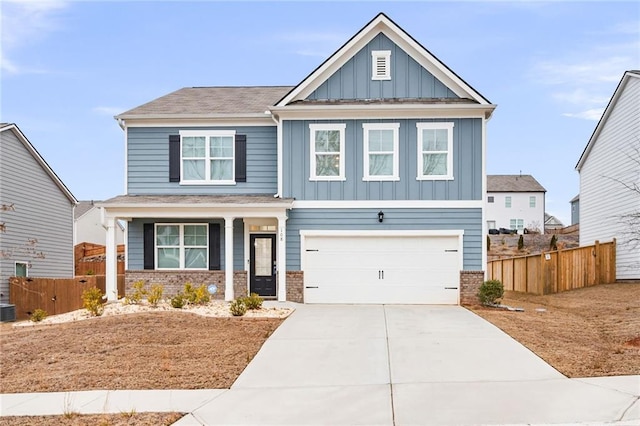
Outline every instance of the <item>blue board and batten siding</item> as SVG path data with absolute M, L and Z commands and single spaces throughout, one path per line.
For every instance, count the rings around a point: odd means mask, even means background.
M 5 231 L 0 233 L 0 249 L 6 254 L 0 257 L 0 302 L 9 303 L 9 289 L 8 278 L 15 275 L 15 262 L 29 262 L 28 276 L 60 278 L 73 277 L 73 204 L 67 196 L 11 130 L 1 131 L 0 150 L 0 204 L 13 205 L 15 210 L 0 211 L 0 223 L 4 223 Z
M 167 128 L 144 128 L 132 127 L 128 128 L 127 153 L 127 191 L 129 195 L 178 194 L 214 195 L 221 194 L 275 194 L 277 190 L 277 142 L 275 126 L 245 126 L 247 127 Z M 247 135 L 247 177 L 246 182 L 238 182 L 233 185 L 182 185 L 178 182 L 169 182 L 169 136 L 179 134 L 180 130 L 235 130 L 237 134 Z
M 300 200 L 482 200 L 482 119 L 459 119 L 417 120 L 413 119 L 391 120 L 350 120 L 332 121 L 346 124 L 345 139 L 345 167 L 346 181 L 310 181 L 310 131 L 309 124 L 329 121 L 283 121 L 284 157 L 284 175 L 283 196 Z M 453 137 L 453 180 L 417 180 L 417 122 L 454 122 Z M 399 181 L 364 181 L 363 124 L 372 122 L 399 123 Z
M 225 227 L 224 220 L 172 219 L 156 219 L 134 219 L 128 223 L 127 257 L 129 270 L 144 270 L 144 263 L 143 224 L 148 223 L 211 223 L 220 225 L 220 242 L 221 270 L 225 270 Z M 244 270 L 244 231 L 242 218 L 234 220 L 233 253 L 234 251 L 234 270 L 239 271 Z
M 416 98 L 457 98 L 459 97 L 419 64 L 415 60 L 383 34 L 380 33 L 307 97 L 308 100 L 365 99 Z M 372 80 L 372 51 L 387 50 L 391 52 L 390 60 L 391 80 Z
M 482 212 L 480 208 L 454 209 L 435 208 L 431 209 L 384 209 L 384 223 L 378 223 L 378 209 L 295 209 L 289 212 L 287 223 L 287 270 L 300 270 L 300 230 L 366 230 L 370 231 L 393 230 L 463 230 L 463 269 L 468 270 L 483 270 L 482 259 Z M 353 262 L 357 262 L 355 252 Z

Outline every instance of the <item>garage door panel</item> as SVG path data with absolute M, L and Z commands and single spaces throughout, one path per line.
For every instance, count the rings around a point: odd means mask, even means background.
M 340 236 L 308 236 L 305 241 L 304 263 L 305 283 L 305 303 L 345 303 L 458 304 L 458 283 L 462 254 L 459 250 L 459 240 L 457 235 L 451 236 L 359 236 L 352 237 Z

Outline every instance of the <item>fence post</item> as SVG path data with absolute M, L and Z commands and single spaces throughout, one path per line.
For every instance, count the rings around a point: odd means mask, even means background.
M 595 273 L 593 285 L 596 285 L 601 284 L 600 273 L 601 275 L 601 265 L 600 258 L 601 260 L 600 251 L 600 245 L 599 240 L 596 240 L 595 243 L 594 254 L 595 258 L 594 261 L 594 265 Z

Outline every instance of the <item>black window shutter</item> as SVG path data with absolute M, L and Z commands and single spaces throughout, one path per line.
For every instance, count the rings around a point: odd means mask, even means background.
M 169 135 L 169 182 L 180 182 L 180 135 Z
M 246 135 L 238 135 L 238 133 L 235 137 L 235 182 L 246 182 Z
M 213 224 L 209 224 L 209 270 L 221 270 L 221 265 L 220 234 L 220 224 L 215 224 L 211 223 Z
M 155 240 L 154 231 L 154 223 L 145 223 L 143 226 L 143 250 L 144 254 L 143 267 L 145 270 L 149 269 L 153 270 L 155 266 L 155 255 L 154 238 Z

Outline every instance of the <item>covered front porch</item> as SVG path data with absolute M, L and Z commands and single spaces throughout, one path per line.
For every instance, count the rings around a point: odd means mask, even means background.
M 103 208 L 103 224 L 106 229 L 106 296 L 109 301 L 114 301 L 123 296 L 117 294 L 116 220 L 125 220 L 128 224 L 125 239 L 127 281 L 141 279 L 165 285 L 165 294 L 170 295 L 186 282 L 196 285 L 204 284 L 229 302 L 239 295 L 255 292 L 268 299 L 287 300 L 286 244 L 287 211 L 291 208 L 293 200 L 254 195 L 232 196 L 206 195 L 124 195 L 107 200 L 97 205 Z

